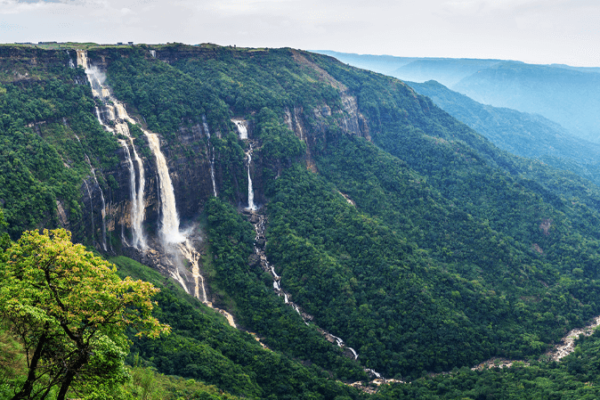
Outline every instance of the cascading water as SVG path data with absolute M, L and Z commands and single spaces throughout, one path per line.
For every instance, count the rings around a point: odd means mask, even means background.
M 235 124 L 239 133 L 239 139 L 244 140 L 248 139 L 248 134 L 247 130 L 246 123 L 243 119 L 232 119 L 231 121 Z
M 160 142 L 157 135 L 149 132 L 144 132 L 148 139 L 149 145 L 155 157 L 159 180 L 159 191 L 161 200 L 162 222 L 160 233 L 163 244 L 175 244 L 184 242 L 186 238 L 179 230 L 179 218 L 177 212 L 173 185 L 169 174 L 166 160 L 160 148 Z
M 262 268 L 265 272 L 270 272 L 273 277 L 273 288 L 276 293 L 284 298 L 284 302 L 293 308 L 301 317 L 306 324 L 314 319 L 312 316 L 302 311 L 300 307 L 292 301 L 290 301 L 290 296 L 282 289 L 281 282 L 281 278 L 276 272 L 273 266 L 268 262 L 264 248 L 266 244 L 265 236 L 266 226 L 266 218 L 263 214 L 259 213 L 254 210 L 247 209 L 246 213 L 251 215 L 250 219 L 253 224 L 256 233 L 255 242 L 255 253 Z M 352 354 L 355 360 L 358 358 L 358 354 L 353 348 L 346 346 L 342 339 L 327 332 L 321 328 L 317 328 L 319 332 L 325 336 L 328 341 L 336 344 L 341 348 L 349 350 Z
M 68 61 L 69 68 L 74 69 L 75 67 L 75 66 L 72 59 L 71 59 L 70 55 L 68 51 L 66 51 L 66 53 L 69 58 L 69 63 Z
M 105 129 L 111 132 L 125 136 L 130 144 L 120 138 L 119 142 L 124 149 L 130 175 L 131 203 L 131 222 L 133 234 L 133 241 L 132 246 L 142 250 L 148 249 L 142 225 L 145 213 L 144 190 L 145 183 L 143 162 L 137 152 L 127 123 L 136 124 L 134 120 L 129 116 L 124 106 L 111 93 L 108 87 L 104 86 L 104 75 L 96 68 L 90 65 L 85 51 L 77 50 L 77 64 L 84 68 L 94 96 L 102 100 L 105 108 L 104 112 L 108 119 L 115 122 L 114 128 L 103 122 L 100 111 L 96 108 L 96 116 Z M 208 300 L 204 279 L 200 273 L 199 262 L 200 256 L 196 250 L 185 232 L 179 232 L 179 220 L 176 209 L 175 195 L 166 160 L 160 148 L 160 142 L 157 135 L 142 129 L 155 156 L 158 174 L 160 198 L 162 209 L 161 242 L 167 252 L 174 251 L 188 260 L 192 267 L 192 272 L 195 282 L 194 296 L 209 306 L 214 308 Z M 177 266 L 168 272 L 184 289 L 189 294 L 186 284 Z M 236 327 L 233 316 L 223 310 L 215 308 L 220 314 L 224 315 L 230 325 Z M 217 196 L 214 178 L 214 153 L 211 163 L 211 174 L 213 181 L 213 194 Z M 131 153 L 138 167 L 139 183 L 136 190 L 136 176 Z M 208 127 L 204 118 L 205 130 L 210 139 Z M 125 244 L 124 232 L 122 230 L 122 237 Z
M 103 125 L 102 118 L 101 120 L 100 112 L 98 107 L 95 107 L 95 110 L 98 121 L 101 125 Z
M 180 222 L 176 208 L 176 203 L 173 185 L 169 174 L 167 162 L 160 148 L 160 141 L 157 135 L 150 132 L 144 131 L 156 160 L 159 182 L 159 193 L 161 201 L 162 220 L 160 234 L 163 245 L 167 251 L 172 250 L 174 244 L 178 250 L 188 261 L 192 267 L 192 274 L 195 281 L 194 296 L 205 303 L 209 303 L 206 291 L 204 279 L 200 273 L 199 264 L 200 255 L 196 251 L 191 242 L 184 233 L 180 232 L 179 227 Z M 202 290 L 202 296 L 199 294 Z
M 132 160 L 130 151 L 126 141 L 120 139 L 119 142 L 125 151 L 126 158 L 128 166 L 130 179 L 131 214 L 131 223 L 133 234 L 133 238 L 132 247 L 145 250 L 146 246 L 145 238 L 141 229 L 141 218 L 143 221 L 143 213 L 139 213 L 140 201 L 141 198 L 143 207 L 143 196 L 144 176 L 142 172 L 140 175 L 140 187 L 141 195 L 140 197 L 136 191 L 136 179 L 135 168 Z M 139 158 L 136 152 L 135 157 Z
M 246 153 L 248 158 L 247 174 L 248 176 L 248 205 L 247 209 L 251 211 L 255 211 L 257 209 L 254 203 L 254 195 L 251 175 L 250 171 L 252 159 L 252 154 L 253 150 L 252 143 L 250 143 L 248 152 Z
M 194 296 L 212 308 L 212 303 L 208 301 L 204 278 L 200 273 L 199 262 L 200 256 L 187 236 L 188 233 L 179 231 L 179 218 L 176 209 L 175 195 L 166 160 L 160 148 L 160 142 L 157 135 L 150 132 L 144 131 L 149 141 L 150 147 L 155 156 L 159 180 L 159 189 L 161 201 L 162 220 L 161 233 L 161 239 L 166 250 L 169 251 L 175 247 L 192 266 L 192 273 L 195 281 Z M 225 316 L 228 322 L 233 327 L 237 327 L 232 315 L 223 310 L 214 308 L 220 313 Z M 200 294 L 200 289 L 202 292 L 202 297 Z
M 208 145 L 209 147 L 209 151 L 211 155 L 210 166 L 210 171 L 212 184 L 213 192 L 214 197 L 218 197 L 216 189 L 215 177 L 214 168 L 214 150 L 210 142 L 210 132 L 206 119 L 205 115 L 202 116 L 203 123 L 203 127 L 208 139 L 209 139 Z
M 138 168 L 139 178 L 139 183 L 136 190 L 136 175 L 128 144 L 123 140 L 118 141 L 124 149 L 128 162 L 130 177 L 131 203 L 131 223 L 133 240 L 131 246 L 143 251 L 147 249 L 147 244 L 142 224 L 145 216 L 145 207 L 144 194 L 145 184 L 144 165 L 136 150 L 133 139 L 131 136 L 127 122 L 136 124 L 128 115 L 122 104 L 112 96 L 109 89 L 103 85 L 105 79 L 103 74 L 96 68 L 90 65 L 86 52 L 81 50 L 77 50 L 77 65 L 83 67 L 91 87 L 94 97 L 99 98 L 104 102 L 104 98 L 109 100 L 115 105 L 105 104 L 106 112 L 109 120 L 115 122 L 114 128 L 109 125 L 104 123 L 100 115 L 100 110 L 96 107 L 96 115 L 100 124 L 108 131 L 121 134 L 127 138 L 130 144 Z M 115 107 L 117 110 L 117 117 L 114 111 Z

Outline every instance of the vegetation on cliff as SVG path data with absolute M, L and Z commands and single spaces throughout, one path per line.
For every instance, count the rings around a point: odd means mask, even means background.
M 583 394 L 593 377 L 576 365 L 595 366 L 597 336 L 583 341 L 582 353 L 561 364 L 540 364 L 503 371 L 476 372 L 465 369 L 494 356 L 536 359 L 570 330 L 599 315 L 600 251 L 600 193 L 596 186 L 572 174 L 506 153 L 398 80 L 344 65 L 328 57 L 288 49 L 258 50 L 173 45 L 161 47 L 156 59 L 144 48 L 90 50 L 91 59 L 105 59 L 108 83 L 142 125 L 162 135 L 169 162 L 192 165 L 213 155 L 220 196 L 214 199 L 208 191 L 188 200 L 198 213 L 185 222 L 202 224 L 206 238 L 204 263 L 212 269 L 211 285 L 227 296 L 229 308 L 241 327 L 255 332 L 271 350 L 264 350 L 251 334 L 229 327 L 222 316 L 188 296 L 170 280 L 126 257 L 113 257 L 122 277 L 142 278 L 160 288 L 153 316 L 172 327 L 172 335 L 156 340 L 133 338 L 128 360 L 134 373 L 173 388 L 182 382 L 159 374 L 180 376 L 208 394 L 210 384 L 235 396 L 258 398 L 359 398 L 364 395 L 342 383 L 366 378 L 365 366 L 390 377 L 414 380 L 411 385 L 397 385 L 379 392 L 381 398 L 515 395 L 522 385 L 531 396 L 543 393 Z M 74 227 L 82 224 L 81 181 L 96 167 L 101 187 L 110 188 L 116 163 L 117 138 L 102 130 L 94 114 L 95 103 L 80 71 L 64 65 L 57 74 L 24 83 L 4 82 L 0 108 L 6 114 L 0 166 L 8 172 L 0 190 L 13 239 L 25 229 L 58 224 L 57 201 L 64 206 Z M 272 290 L 272 278 L 252 260 L 255 232 L 239 211 L 245 205 L 248 170 L 268 221 L 266 252 L 286 291 L 315 320 L 309 325 Z M 247 170 L 244 152 L 251 143 L 238 139 L 232 117 L 244 118 L 249 124 L 254 164 Z M 354 361 L 320 335 L 317 326 L 343 338 L 360 355 Z M 140 129 L 130 126 L 143 157 L 149 159 Z M 213 135 L 182 135 L 205 122 Z M 19 341 L 2 341 L 10 354 L 19 353 Z M 425 374 L 455 369 L 456 373 L 420 380 Z M 5 376 L 23 374 L 17 362 Z M 174 176 L 174 183 L 188 184 L 188 175 Z M 83 227 L 74 233 L 93 244 Z M 504 392 L 497 387 L 511 381 Z M 545 386 L 552 375 L 558 380 Z

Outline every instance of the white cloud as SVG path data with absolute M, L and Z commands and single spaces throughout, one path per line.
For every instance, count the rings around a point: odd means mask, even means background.
M 110 42 L 133 40 L 137 42 L 173 42 L 235 44 L 239 46 L 274 47 L 288 46 L 309 49 L 330 49 L 363 53 L 399 55 L 522 59 L 531 63 L 568 62 L 572 64 L 600 65 L 600 60 L 591 46 L 600 41 L 600 33 L 596 27 L 600 16 L 600 4 L 595 0 L 432 0 L 413 1 L 409 0 L 178 0 L 81 0 L 33 1 L 0 0 L 0 23 L 11 24 L 24 29 L 4 28 L 2 38 L 6 41 L 56 40 Z

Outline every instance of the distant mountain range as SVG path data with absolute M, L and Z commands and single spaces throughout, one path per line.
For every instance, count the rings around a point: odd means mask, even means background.
M 539 159 L 559 169 L 569 170 L 600 185 L 600 169 L 597 164 L 600 157 L 600 145 L 573 136 L 563 127 L 539 115 L 520 112 L 515 110 L 490 106 L 479 103 L 466 96 L 454 91 L 435 81 L 428 81 L 424 83 L 406 82 L 420 94 L 430 97 L 437 105 L 459 120 L 491 140 L 495 145 L 516 155 L 524 157 Z
M 600 141 L 600 68 L 573 67 L 559 64 L 545 65 L 532 65 L 517 61 L 437 58 L 417 58 L 350 54 L 327 51 L 317 51 L 329 55 L 354 66 L 393 76 L 406 81 L 422 82 L 434 80 L 481 103 L 499 107 L 507 107 L 523 112 L 539 114 L 561 125 L 575 135 L 591 141 Z

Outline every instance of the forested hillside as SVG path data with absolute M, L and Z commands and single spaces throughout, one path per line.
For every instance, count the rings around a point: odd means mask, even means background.
M 155 339 L 134 337 L 125 359 L 133 370 L 193 379 L 200 392 L 210 393 L 214 384 L 226 397 L 343 399 L 369 397 L 349 383 L 381 377 L 414 382 L 380 389 L 377 398 L 486 398 L 513 395 L 523 386 L 528 396 L 558 391 L 573 398 L 590 389 L 597 376 L 585 370 L 595 365 L 595 335 L 564 362 L 536 361 L 574 328 L 583 327 L 600 314 L 598 295 L 600 283 L 600 190 L 577 174 L 505 152 L 398 79 L 354 68 L 326 56 L 290 49 L 258 49 L 182 45 L 103 47 L 88 44 L 63 51 L 0 47 L 2 129 L 0 195 L 13 242 L 26 229 L 63 227 L 73 231 L 73 239 L 116 264 L 119 275 L 151 282 L 161 290 L 153 316 L 171 327 L 171 335 Z M 505 371 L 470 371 L 472 367 L 496 356 L 531 363 Z M 15 376 L 3 382 L 7 394 L 20 385 Z M 165 385 L 178 380 L 155 375 Z M 426 374 L 452 372 L 428 379 Z M 0 260 L 8 270 L 12 262 Z
M 440 107 L 456 118 L 487 138 L 500 148 L 518 156 L 540 160 L 556 168 L 573 172 L 593 182 L 598 186 L 598 157 L 600 150 L 600 145 L 580 139 L 574 136 L 561 126 L 539 115 L 523 113 L 511 109 L 494 107 L 479 103 L 434 81 L 430 81 L 423 83 L 407 83 L 419 93 L 430 98 Z
M 572 134 L 588 141 L 598 142 L 598 128 L 597 110 L 600 99 L 597 88 L 600 81 L 599 69 L 595 67 L 574 67 L 558 64 L 538 65 L 509 60 L 399 57 L 349 54 L 330 51 L 318 51 L 336 57 L 343 62 L 354 66 L 396 77 L 405 81 L 422 82 L 434 80 L 478 102 L 496 107 L 505 107 L 523 112 L 539 114 L 565 128 Z

